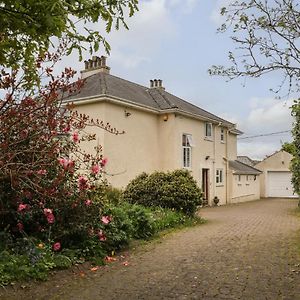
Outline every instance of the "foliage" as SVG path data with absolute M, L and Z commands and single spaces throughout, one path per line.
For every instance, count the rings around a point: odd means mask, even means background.
M 298 41 L 300 30 L 298 24 L 300 15 L 299 10 L 300 1 L 292 0 L 254 0 L 240 1 L 232 0 L 228 6 L 221 9 L 221 14 L 226 18 L 226 22 L 218 29 L 221 32 L 231 31 L 233 35 L 231 37 L 236 46 L 235 52 L 229 52 L 229 59 L 231 63 L 231 67 L 227 68 L 223 66 L 213 66 L 210 71 L 210 74 L 226 76 L 232 79 L 241 76 L 259 77 L 272 72 L 281 72 L 284 76 L 279 88 L 286 84 L 289 91 L 299 91 L 299 59 L 300 51 L 298 45 Z
M 299 195 L 300 195 L 300 100 L 296 101 L 295 101 L 293 106 L 292 107 L 292 114 L 295 118 L 294 123 L 292 134 L 294 139 L 293 143 L 294 147 L 293 157 L 291 165 L 292 177 L 292 181 L 294 188 L 295 192 Z M 299 201 L 299 206 L 300 204 L 300 199 Z
M 81 59 L 82 51 L 87 44 L 90 52 L 94 52 L 98 51 L 99 45 L 103 44 L 108 53 L 110 48 L 104 37 L 100 34 L 101 24 L 105 25 L 106 32 L 110 32 L 113 25 L 118 30 L 121 23 L 126 29 L 125 17 L 127 14 L 131 17 L 137 10 L 137 6 L 138 0 L 121 0 L 111 1 L 96 0 L 92 1 L 88 0 L 71 0 L 67 1 L 57 0 L 37 0 L 33 1 L 19 0 L 9 0 L 2 2 L 0 8 L 0 22 L 1 34 L 0 45 L 0 65 L 6 68 L 18 69 L 21 66 L 30 76 L 35 75 L 35 62 L 36 58 L 44 54 L 52 44 L 54 38 L 60 40 L 64 39 L 66 43 L 67 53 L 71 53 L 74 49 L 78 50 Z M 93 23 L 98 23 L 98 28 L 94 29 Z
M 91 141 L 97 137 L 85 134 L 85 126 L 96 126 L 115 134 L 119 133 L 116 129 L 112 129 L 109 124 L 104 125 L 100 120 L 92 120 L 87 116 L 78 114 L 69 107 L 62 106 L 62 99 L 66 93 L 75 93 L 81 86 L 82 82 L 70 83 L 74 73 L 71 69 L 67 69 L 60 75 L 55 78 L 50 67 L 44 67 L 43 60 L 38 60 L 38 71 L 43 78 L 45 84 L 33 90 L 27 84 L 27 80 L 16 71 L 11 75 L 3 74 L 0 81 L 0 86 L 5 92 L 0 102 L 0 219 L 0 232 L 8 231 L 14 238 L 19 238 L 25 234 L 36 237 L 46 243 L 59 243 L 61 247 L 70 246 L 76 242 L 80 243 L 92 228 L 102 227 L 99 218 L 101 212 L 101 198 L 94 202 L 90 199 L 103 194 L 101 178 L 107 159 L 102 157 L 100 146 L 95 147 L 94 153 L 86 153 L 82 151 L 80 145 L 82 141 Z M 55 55 L 47 54 L 48 60 L 56 61 Z
M 169 208 L 184 212 L 185 214 L 193 215 L 201 203 L 201 191 L 190 173 L 186 170 L 174 170 L 176 171 L 164 173 L 159 171 L 149 175 L 145 173 L 138 176 L 129 183 L 124 192 L 124 199 L 131 203 L 136 203 L 151 207 L 154 206 L 160 206 L 165 208 Z
M 281 149 L 293 155 L 295 154 L 297 150 L 294 143 L 292 142 L 288 143 L 290 142 L 286 142 L 282 144 L 282 148 Z

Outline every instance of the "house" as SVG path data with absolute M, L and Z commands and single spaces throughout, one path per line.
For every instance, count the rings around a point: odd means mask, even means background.
M 261 197 L 267 198 L 272 197 L 288 197 L 286 198 L 299 197 L 294 194 L 291 179 L 292 176 L 289 168 L 291 163 L 292 155 L 284 150 L 282 150 L 274 153 L 255 165 L 255 169 L 256 168 L 262 171 L 260 178 L 261 184 Z
M 103 155 L 108 158 L 105 174 L 108 181 L 115 187 L 124 188 L 128 182 L 143 172 L 165 171 L 183 168 L 189 169 L 203 191 L 204 197 L 208 204 L 213 204 L 212 200 L 216 195 L 220 200 L 220 204 L 230 203 L 232 198 L 235 201 L 254 198 L 251 188 L 255 180 L 248 181 L 250 188 L 243 187 L 243 192 L 230 186 L 234 180 L 229 178 L 238 175 L 244 176 L 244 173 L 239 174 L 233 163 L 237 158 L 237 138 L 242 132 L 237 129 L 236 125 L 171 94 L 164 88 L 162 80 L 158 79 L 150 80 L 150 85 L 146 87 L 109 74 L 111 69 L 106 65 L 106 57 L 94 57 L 85 62 L 85 68 L 81 73 L 85 82 L 83 87 L 78 94 L 67 98 L 65 102 L 73 103 L 78 112 L 89 115 L 92 119 L 101 119 L 104 123 L 108 122 L 119 130 L 125 130 L 125 135 L 114 135 L 97 128 L 89 127 L 90 133 L 94 133 L 98 136 L 96 143 L 103 145 Z M 96 144 L 85 143 L 85 150 L 90 151 Z M 249 175 L 258 176 L 257 172 Z

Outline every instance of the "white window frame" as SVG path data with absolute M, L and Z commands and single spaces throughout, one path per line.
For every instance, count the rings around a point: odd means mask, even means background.
M 192 136 L 191 134 L 184 134 L 186 133 L 182 134 L 182 160 L 183 168 L 191 169 L 192 165 L 192 147 L 194 146 Z
M 217 168 L 216 171 L 216 185 L 219 186 L 224 184 L 224 170 L 221 168 Z
M 212 140 L 213 138 L 213 124 L 209 122 L 206 122 L 205 125 L 205 138 L 208 139 Z M 208 128 L 210 128 L 210 135 L 208 135 Z

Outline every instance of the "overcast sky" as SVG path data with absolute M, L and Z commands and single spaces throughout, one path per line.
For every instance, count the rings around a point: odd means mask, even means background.
M 147 86 L 150 79 L 161 78 L 167 91 L 232 122 L 237 123 L 237 127 L 244 132 L 243 137 L 290 130 L 292 126 L 292 121 L 289 108 L 292 102 L 285 98 L 279 101 L 269 89 L 274 88 L 280 83 L 280 76 L 273 74 L 267 78 L 253 79 L 238 79 L 228 82 L 223 78 L 209 76 L 207 71 L 211 65 L 228 64 L 227 57 L 228 51 L 235 48 L 228 36 L 216 33 L 218 27 L 222 22 L 219 13 L 220 7 L 229 0 L 212 0 L 208 1 L 196 0 L 140 0 L 139 7 L 140 11 L 127 22 L 131 30 L 122 30 L 114 32 L 107 37 L 112 48 L 111 55 L 108 59 L 108 64 L 111 68 L 111 74 Z M 238 155 L 247 155 L 256 159 L 261 159 L 279 149 L 282 143 L 291 140 L 290 133 L 283 133 L 274 135 L 241 140 L 238 143 Z M 83 62 L 77 62 L 77 55 L 65 59 L 62 65 L 71 66 L 78 71 L 83 68 Z M 89 54 L 85 54 L 84 59 L 90 59 Z M 104 52 L 100 52 L 95 54 L 100 56 Z

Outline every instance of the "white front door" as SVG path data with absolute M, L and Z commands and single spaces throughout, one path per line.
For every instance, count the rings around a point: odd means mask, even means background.
M 293 189 L 291 181 L 291 172 L 272 171 L 268 171 L 270 172 L 267 172 L 267 179 L 268 197 L 298 197 L 293 193 Z

